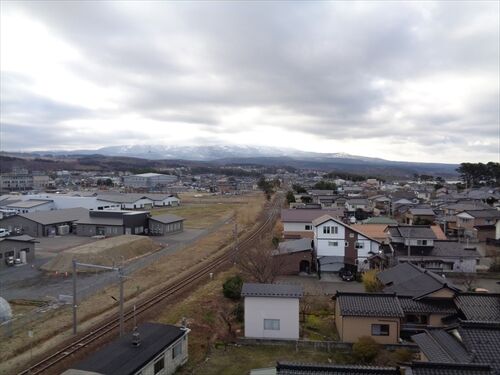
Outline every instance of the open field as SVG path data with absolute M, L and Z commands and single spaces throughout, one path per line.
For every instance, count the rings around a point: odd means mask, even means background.
M 233 237 L 233 223 L 225 223 L 219 229 L 178 252 L 164 256 L 156 263 L 130 275 L 125 284 L 125 297 L 127 301 L 126 306 L 131 306 L 137 297 L 141 298 L 160 288 L 165 283 L 174 281 L 190 268 L 221 251 L 225 251 L 225 246 L 230 243 Z M 42 323 L 38 323 L 34 330 L 36 344 L 32 355 L 36 355 L 60 343 L 71 336 L 71 310 L 68 308 L 50 312 Z M 79 330 L 87 329 L 105 316 L 109 316 L 117 310 L 117 303 L 113 298 L 118 296 L 118 286 L 112 286 L 101 291 L 80 303 L 78 308 Z M 12 356 L 27 350 L 29 346 L 28 338 L 20 336 L 0 342 L 0 374 L 7 373 L 7 369 L 24 367 L 30 358 L 27 352 L 8 361 Z M 233 206 L 233 213 L 238 221 L 240 233 L 247 231 L 256 221 L 258 215 L 264 204 L 264 196 L 253 196 L 248 204 Z

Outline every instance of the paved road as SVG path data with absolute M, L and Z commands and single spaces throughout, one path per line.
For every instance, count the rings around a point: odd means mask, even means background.
M 45 300 L 50 301 L 57 300 L 60 295 L 72 295 L 72 280 L 71 275 L 57 274 L 50 274 L 40 271 L 39 267 L 63 250 L 84 243 L 93 242 L 91 238 L 71 236 L 42 239 L 39 250 L 36 254 L 36 260 L 33 266 L 27 265 L 13 267 L 0 272 L 0 295 L 8 300 L 15 299 Z M 180 251 L 201 238 L 217 230 L 229 222 L 230 218 L 226 217 L 210 227 L 202 230 L 198 229 L 186 229 L 181 233 L 168 236 L 150 237 L 163 246 L 161 250 L 138 259 L 124 266 L 124 274 L 128 275 L 155 262 L 161 257 Z M 94 274 L 78 276 L 79 294 L 83 297 L 93 294 L 106 286 L 117 282 L 117 274 L 112 272 L 103 272 Z

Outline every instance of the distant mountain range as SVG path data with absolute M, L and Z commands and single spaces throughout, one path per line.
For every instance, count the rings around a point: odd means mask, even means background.
M 56 151 L 47 151 L 32 153 L 41 156 L 48 155 L 59 156 L 80 157 L 100 155 L 111 157 L 117 157 L 138 158 L 157 161 L 163 160 L 194 161 L 217 165 L 244 164 L 250 164 L 268 166 L 288 166 L 305 169 L 315 169 L 373 175 L 407 177 L 411 177 L 414 173 L 447 176 L 456 176 L 456 164 L 402 162 L 353 155 L 342 153 L 322 153 L 308 152 L 291 149 L 250 146 L 223 145 L 219 146 L 190 146 L 140 145 L 114 146 L 101 148 L 94 150 Z

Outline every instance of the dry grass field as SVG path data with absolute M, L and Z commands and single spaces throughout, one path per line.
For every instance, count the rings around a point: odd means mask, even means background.
M 222 251 L 226 251 L 233 238 L 233 222 L 228 222 L 216 231 L 200 239 L 190 246 L 176 253 L 167 255 L 156 263 L 132 274 L 125 284 L 125 290 L 126 306 L 132 306 L 135 301 L 161 288 L 163 284 L 172 282 L 181 277 L 187 270 Z M 71 309 L 65 308 L 49 312 L 46 317 L 34 326 L 33 352 L 35 356 L 60 343 L 71 336 Z M 111 297 L 118 297 L 118 286 L 111 286 L 81 302 L 78 309 L 79 329 L 84 330 L 89 328 L 105 317 L 115 313 L 118 308 L 117 302 Z M 25 367 L 29 360 L 29 342 L 26 336 L 17 336 L 7 340 L 0 340 L 0 375 L 11 373 L 13 368 Z M 256 222 L 257 218 L 265 203 L 264 195 L 245 195 L 246 203 L 230 204 L 231 210 L 221 211 L 214 209 L 221 217 L 234 215 L 238 223 L 239 233 L 242 234 L 250 229 Z M 186 212 L 191 212 L 195 215 L 203 216 L 206 212 L 206 207 L 198 207 L 197 215 L 194 207 L 186 207 Z

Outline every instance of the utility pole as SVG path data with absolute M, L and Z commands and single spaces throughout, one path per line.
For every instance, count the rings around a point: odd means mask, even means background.
M 74 258 L 72 262 L 73 270 L 73 321 L 73 335 L 76 335 L 77 331 L 77 263 L 75 259 Z
M 125 277 L 122 268 L 113 267 L 98 265 L 96 264 L 80 263 L 74 258 L 72 262 L 73 264 L 73 335 L 77 335 L 77 268 L 78 266 L 85 267 L 107 270 L 118 271 L 118 274 L 120 286 L 119 317 L 120 331 L 120 337 L 122 336 L 124 331 L 123 327 L 124 319 L 124 310 L 123 306 L 124 302 L 124 289 L 123 285 Z
M 119 325 L 120 337 L 122 337 L 124 333 L 124 278 L 123 269 L 120 267 L 118 270 L 119 279 L 120 287 L 120 304 L 119 311 L 120 309 L 119 316 Z
M 233 249 L 233 263 L 236 264 L 238 248 L 239 247 L 238 240 L 238 228 L 236 220 L 234 221 L 233 234 L 234 238 Z

